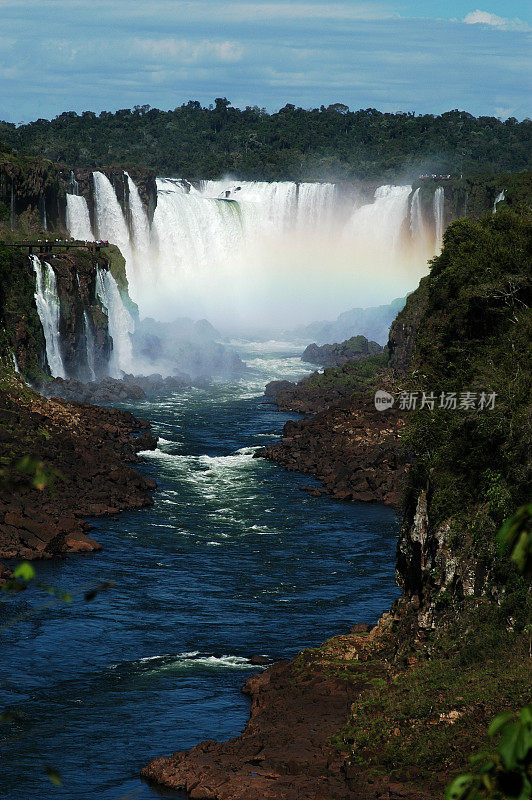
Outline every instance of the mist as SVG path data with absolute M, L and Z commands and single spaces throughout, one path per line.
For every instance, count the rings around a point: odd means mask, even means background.
M 381 186 L 365 196 L 354 184 L 351 190 L 330 183 L 240 182 L 230 177 L 217 181 L 205 181 L 196 186 L 177 179 L 158 179 L 158 204 L 150 226 L 134 191 L 130 193 L 132 231 L 131 242 L 124 243 L 124 226 L 116 222 L 117 209 L 103 192 L 99 197 L 98 219 L 107 219 L 106 238 L 119 240 L 126 257 L 131 298 L 138 304 L 141 316 L 168 322 L 178 317 L 205 318 L 225 334 L 242 334 L 249 330 L 279 330 L 337 315 L 350 307 L 383 304 L 412 290 L 427 270 L 427 261 L 435 252 L 435 233 L 424 225 L 411 225 L 411 185 Z

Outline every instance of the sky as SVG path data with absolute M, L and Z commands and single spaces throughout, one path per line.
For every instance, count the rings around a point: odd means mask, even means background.
M 0 119 L 17 123 L 53 117 L 63 111 L 114 110 L 147 104 L 162 109 L 172 109 L 191 99 L 208 106 L 217 97 L 227 97 L 235 107 L 258 106 L 274 111 L 289 102 L 307 109 L 341 102 L 355 109 L 372 107 L 384 111 L 414 111 L 418 113 L 438 113 L 457 108 L 478 115 L 531 117 L 530 38 L 532 27 L 532 4 L 518 0 L 446 0 L 373 1 L 275 0 L 268 2 L 221 0 L 0 0 Z

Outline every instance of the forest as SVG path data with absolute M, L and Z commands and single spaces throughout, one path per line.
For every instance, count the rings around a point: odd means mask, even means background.
M 258 107 L 235 108 L 226 98 L 216 98 L 215 103 L 204 108 L 198 101 L 190 101 L 172 110 L 164 111 L 146 105 L 110 112 L 64 112 L 52 120 L 40 119 L 20 126 L 0 121 L 0 142 L 13 150 L 64 164 L 95 168 L 106 165 L 150 167 L 163 174 L 186 177 L 190 179 L 215 178 L 225 174 L 252 180 L 341 180 L 364 179 L 412 180 L 424 173 L 464 176 L 520 171 L 531 167 L 532 122 L 511 117 L 504 121 L 488 116 L 475 117 L 467 112 L 454 110 L 442 114 L 386 113 L 373 109 L 353 111 L 341 103 L 308 110 L 288 104 L 274 114 Z

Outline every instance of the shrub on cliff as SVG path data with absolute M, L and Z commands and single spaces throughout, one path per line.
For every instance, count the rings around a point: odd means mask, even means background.
M 408 417 L 405 441 L 416 463 L 412 473 L 412 488 L 416 493 L 431 480 L 429 511 L 436 522 L 477 502 L 488 502 L 488 511 L 495 525 L 499 525 L 512 509 L 525 502 L 531 476 L 529 457 L 532 440 L 528 418 L 531 383 L 530 371 L 532 331 L 530 261 L 532 246 L 532 225 L 529 219 L 507 212 L 476 222 L 462 220 L 451 225 L 445 235 L 445 245 L 441 255 L 433 260 L 427 288 L 426 308 L 417 332 L 409 390 L 435 394 L 435 408 L 418 409 Z M 482 392 L 497 394 L 493 409 L 463 409 L 440 408 L 439 398 L 442 392 L 473 393 L 477 402 Z

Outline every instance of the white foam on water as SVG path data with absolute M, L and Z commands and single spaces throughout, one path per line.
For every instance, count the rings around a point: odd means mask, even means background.
M 114 670 L 128 668 L 138 669 L 145 674 L 151 674 L 169 671 L 176 672 L 199 671 L 207 670 L 212 671 L 252 669 L 256 670 L 262 667 L 251 664 L 249 659 L 239 656 L 226 654 L 218 656 L 202 654 L 198 651 L 191 651 L 174 654 L 167 654 L 145 657 L 136 661 L 110 665 L 109 669 Z

